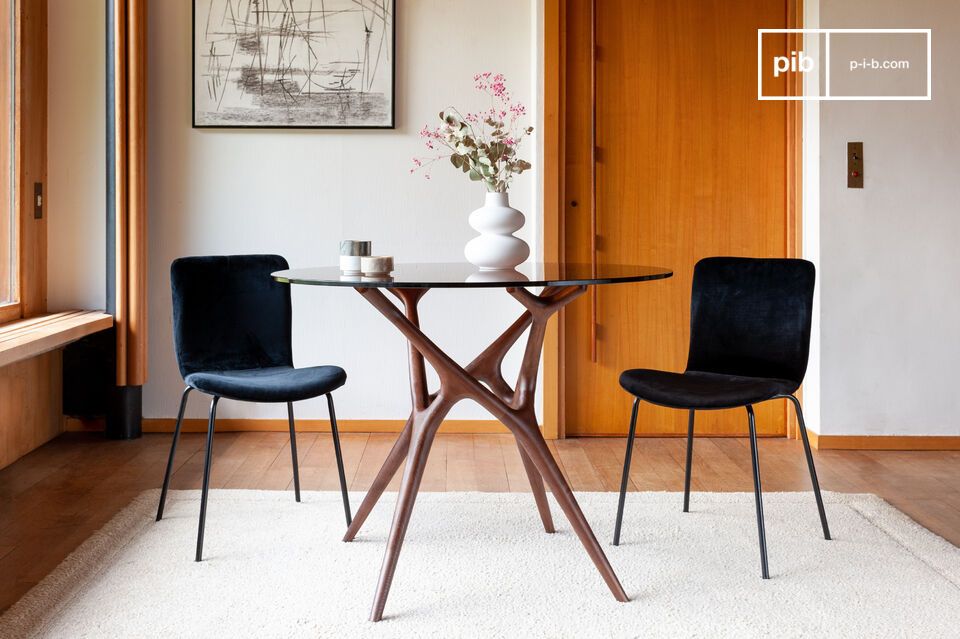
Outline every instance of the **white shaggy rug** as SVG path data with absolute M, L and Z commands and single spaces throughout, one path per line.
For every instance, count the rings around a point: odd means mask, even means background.
M 752 494 L 693 494 L 690 514 L 681 513 L 682 495 L 669 493 L 630 493 L 621 547 L 610 546 L 617 494 L 581 493 L 577 496 L 632 601 L 623 605 L 614 600 L 554 502 L 557 535 L 544 534 L 530 494 L 424 493 L 419 497 L 382 623 L 367 622 L 395 497 L 387 494 L 354 543 L 340 542 L 344 525 L 339 494 L 306 492 L 298 505 L 290 492 L 211 491 L 204 563 L 193 562 L 199 491 L 172 491 L 163 522 L 153 522 L 158 491 L 145 492 L 0 618 L 0 636 L 85 637 L 629 637 L 960 636 L 960 550 L 921 527 L 875 496 L 824 493 L 834 541 L 823 541 L 812 493 L 765 495 L 771 580 L 761 581 Z

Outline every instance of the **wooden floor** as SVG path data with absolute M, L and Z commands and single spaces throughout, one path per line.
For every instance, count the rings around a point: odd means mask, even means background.
M 71 433 L 62 436 L 0 472 L 0 611 L 5 610 L 142 490 L 160 487 L 171 436 L 151 434 L 130 442 L 107 441 L 95 434 Z M 960 546 L 960 452 L 882 452 L 826 451 L 815 454 L 824 490 L 876 493 L 933 531 Z M 511 437 L 504 435 L 440 435 L 435 443 L 421 488 L 427 491 L 529 491 L 521 461 Z M 278 433 L 223 433 L 217 435 L 211 485 L 216 488 L 288 489 L 292 486 L 288 437 Z M 621 439 L 567 439 L 549 444 L 575 491 L 617 491 L 625 444 Z M 747 440 L 703 438 L 695 442 L 693 491 L 753 491 Z M 634 455 L 630 490 L 682 490 L 685 445 L 683 439 L 640 439 Z M 809 483 L 801 445 L 795 441 L 768 438 L 759 442 L 764 491 L 809 490 Z M 392 444 L 394 435 L 343 435 L 345 463 L 351 490 L 366 491 Z M 336 490 L 338 486 L 330 435 L 310 433 L 298 436 L 302 486 L 306 490 Z M 199 488 L 201 479 L 203 435 L 184 435 L 180 444 L 172 488 Z M 566 525 L 560 513 L 554 514 L 559 525 Z M 604 540 L 610 531 L 597 531 Z

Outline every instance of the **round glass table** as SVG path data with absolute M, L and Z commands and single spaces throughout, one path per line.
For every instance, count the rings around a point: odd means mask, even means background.
M 275 279 L 283 283 L 330 286 L 385 288 L 488 288 L 598 285 L 635 282 L 672 277 L 672 270 L 659 267 L 609 264 L 593 266 L 589 264 L 563 264 L 538 262 L 523 264 L 515 269 L 503 270 L 479 270 L 469 263 L 419 263 L 399 264 L 389 276 L 368 277 L 342 274 L 338 267 L 321 267 L 285 270 L 273 274 Z
M 455 404 L 466 399 L 474 400 L 501 421 L 514 435 L 545 531 L 555 532 L 544 484 L 544 480 L 617 601 L 629 600 L 543 438 L 535 415 L 535 393 L 541 353 L 548 319 L 593 286 L 653 281 L 672 277 L 672 270 L 653 266 L 528 263 L 511 270 L 481 271 L 466 263 L 427 264 L 399 264 L 389 276 L 373 277 L 342 275 L 337 267 L 293 269 L 272 273 L 277 282 L 302 285 L 353 287 L 395 326 L 408 341 L 412 412 L 347 530 L 343 541 L 352 541 L 402 463 L 406 461 L 370 620 L 380 621 L 431 446 L 444 417 Z M 420 329 L 418 302 L 431 288 L 503 288 L 526 309 L 496 340 L 466 366 L 459 365 Z M 528 328 L 529 332 L 516 385 L 512 388 L 502 376 L 501 365 L 506 354 Z M 439 390 L 428 390 L 425 367 L 428 362 L 441 380 Z M 402 309 L 390 301 L 380 289 L 386 289 L 401 301 Z M 538 295 L 527 289 L 543 287 Z

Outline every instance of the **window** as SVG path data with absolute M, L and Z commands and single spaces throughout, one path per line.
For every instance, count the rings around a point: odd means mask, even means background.
M 16 0 L 0 0 L 0 74 L 0 309 L 14 305 L 18 306 L 19 263 L 18 254 L 18 221 L 16 191 L 15 115 L 16 21 L 15 8 Z M 15 308 L 15 316 L 19 316 L 19 308 Z M 0 319 L 9 319 L 3 312 Z

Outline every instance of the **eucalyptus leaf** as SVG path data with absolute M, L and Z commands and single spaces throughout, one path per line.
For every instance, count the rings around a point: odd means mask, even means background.
M 523 109 L 513 106 L 508 97 L 478 85 L 494 98 L 488 111 L 469 115 L 465 118 L 453 105 L 444 109 L 437 114 L 443 124 L 434 129 L 427 128 L 428 132 L 445 149 L 432 160 L 448 158 L 451 165 L 468 176 L 471 181 L 483 183 L 488 191 L 502 193 L 507 192 L 514 177 L 532 168 L 531 163 L 518 158 L 519 146 L 525 136 L 530 136 L 534 130 L 533 126 L 525 127 L 517 120 L 524 114 Z M 434 148 L 432 143 L 428 143 L 429 148 Z

